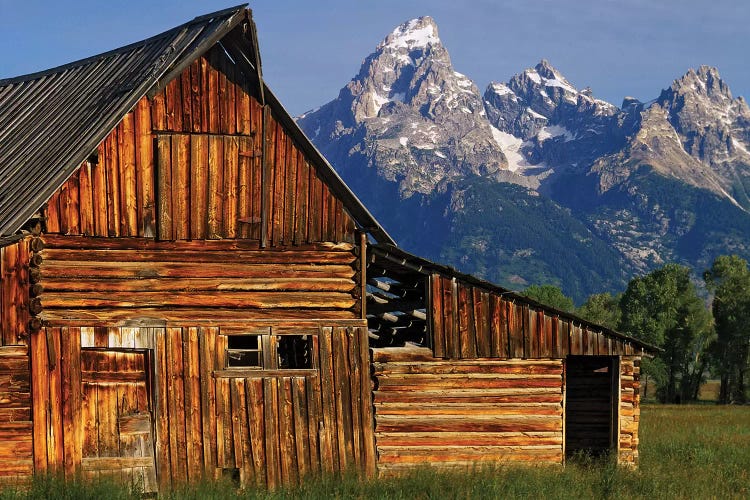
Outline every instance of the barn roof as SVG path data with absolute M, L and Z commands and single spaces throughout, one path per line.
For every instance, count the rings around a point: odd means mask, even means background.
M 250 12 L 242 5 L 195 18 L 191 21 L 155 36 L 105 53 L 44 71 L 0 81 L 0 237 L 17 233 L 145 94 L 164 84 L 242 23 L 252 24 Z M 266 85 L 262 83 L 266 102 L 306 154 L 358 224 L 380 242 L 394 243 L 391 238 L 339 177 L 331 166 L 303 134 L 289 114 Z M 256 55 L 246 54 L 245 61 L 251 65 L 257 60 L 257 72 L 260 76 L 260 60 L 257 56 L 257 38 L 252 37 Z
M 601 332 L 608 337 L 629 343 L 649 353 L 657 353 L 662 349 L 598 324 L 594 323 L 569 312 L 561 310 L 538 302 L 517 292 L 506 289 L 495 284 L 468 274 L 463 273 L 453 268 L 416 256 L 390 244 L 379 244 L 371 247 L 372 252 L 382 265 L 388 261 L 390 265 L 403 268 L 413 272 L 426 275 L 437 274 L 450 278 L 454 278 L 461 283 L 501 295 L 506 298 L 512 299 L 517 302 L 527 304 L 537 309 L 543 310 L 558 317 L 571 320 L 577 324 L 588 327 Z

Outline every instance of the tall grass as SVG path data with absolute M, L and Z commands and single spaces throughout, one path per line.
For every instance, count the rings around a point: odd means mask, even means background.
M 502 467 L 440 472 L 425 466 L 404 476 L 363 481 L 354 474 L 308 480 L 299 486 L 283 488 L 273 492 L 256 489 L 238 491 L 230 482 L 213 482 L 177 488 L 162 496 L 172 499 L 216 500 L 229 498 L 267 499 L 371 498 L 397 499 L 570 498 L 750 498 L 750 407 L 684 406 L 667 406 L 647 405 L 642 410 L 640 446 L 640 468 L 634 471 L 618 467 L 609 462 L 582 459 L 565 467 Z M 136 492 L 101 481 L 87 483 L 79 481 L 63 482 L 53 478 L 36 478 L 28 490 L 8 488 L 0 492 L 0 499 L 41 498 L 102 498 L 113 500 L 138 497 Z

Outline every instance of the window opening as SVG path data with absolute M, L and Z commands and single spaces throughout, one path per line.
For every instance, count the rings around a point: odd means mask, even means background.
M 263 352 L 261 336 L 255 335 L 230 335 L 227 339 L 227 367 L 259 368 L 263 368 Z
M 311 350 L 312 344 L 312 336 L 308 335 L 284 335 L 278 337 L 277 344 L 278 364 L 278 368 L 285 369 L 307 369 L 312 368 L 312 361 Z

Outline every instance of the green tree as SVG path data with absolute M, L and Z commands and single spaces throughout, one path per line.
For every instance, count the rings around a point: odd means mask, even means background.
M 747 261 L 736 255 L 716 257 L 711 268 L 704 273 L 704 279 L 709 290 L 713 295 L 712 308 L 716 326 L 717 338 L 712 350 L 716 362 L 715 367 L 720 376 L 721 381 L 719 403 L 739 402 L 744 403 L 748 400 L 746 384 L 747 373 L 750 366 L 750 272 Z
M 573 300 L 564 294 L 560 288 L 553 285 L 532 285 L 522 292 L 522 294 L 538 302 L 562 311 L 570 312 L 574 311 L 575 307 Z
M 632 279 L 620 302 L 622 314 L 620 328 L 623 332 L 664 349 L 654 360 L 643 364 L 644 374 L 656 382 L 659 388 L 657 395 L 662 402 L 681 402 L 697 398 L 697 389 L 707 365 L 703 354 L 712 332 L 711 314 L 698 296 L 691 280 L 689 268 L 675 264 L 668 264 L 645 276 Z
M 576 313 L 583 318 L 595 323 L 612 329 L 616 329 L 620 323 L 621 313 L 619 305 L 620 300 L 620 296 L 613 296 L 609 293 L 601 293 L 589 296 L 582 306 L 577 309 Z

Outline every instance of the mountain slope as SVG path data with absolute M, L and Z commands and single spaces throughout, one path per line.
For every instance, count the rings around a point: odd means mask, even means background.
M 334 100 L 298 118 L 299 123 L 351 187 L 404 248 L 517 289 L 532 283 L 556 283 L 579 301 L 590 293 L 619 290 L 634 273 L 644 272 L 667 261 L 683 262 L 701 271 L 716 254 L 733 252 L 750 257 L 750 112 L 743 98 L 735 99 L 715 68 L 703 67 L 689 71 L 648 104 L 627 97 L 620 108 L 594 97 L 590 89 L 578 89 L 546 60 L 504 82 L 492 82 L 481 96 L 475 83 L 454 69 L 432 18 L 422 17 L 397 26 L 364 61 L 359 71 Z

